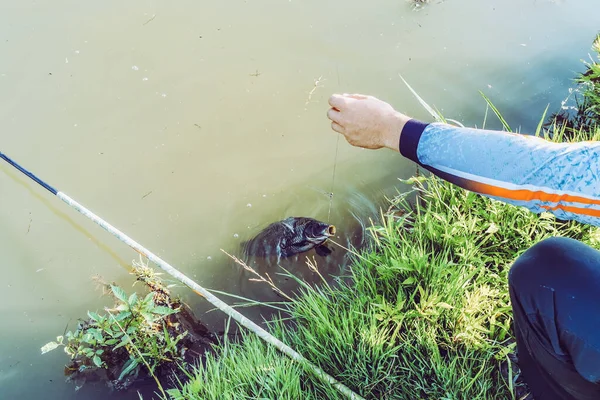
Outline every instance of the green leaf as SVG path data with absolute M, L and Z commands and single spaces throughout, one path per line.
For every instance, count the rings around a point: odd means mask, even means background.
M 122 341 L 116 346 L 115 346 L 113 350 L 116 350 L 128 344 L 129 343 L 129 339 L 127 337 L 123 337 Z
M 111 289 L 114 295 L 120 300 L 124 302 L 127 302 L 127 296 L 124 290 L 117 286 L 113 285 L 111 285 Z
M 106 341 L 105 344 L 111 346 L 119 342 L 119 340 L 117 339 L 110 339 Z
M 412 185 L 419 182 L 425 182 L 427 179 L 427 177 L 423 176 L 414 176 L 410 178 L 405 180 L 403 179 L 398 179 L 400 182 L 408 185 Z
M 91 333 L 87 333 L 83 335 L 82 340 L 83 342 L 87 343 L 91 343 L 94 339 L 93 335 Z
M 143 312 L 140 313 L 145 319 L 149 324 L 153 323 L 155 318 L 152 314 L 143 311 Z
M 137 293 L 134 292 L 129 298 L 128 300 L 128 304 L 132 307 L 136 304 L 138 300 Z
M 98 355 L 94 355 L 93 360 L 94 364 L 98 367 L 101 367 L 102 365 L 102 361 Z
M 154 294 L 155 293 L 151 292 L 147 294 L 143 301 L 143 302 L 148 304 L 152 304 L 153 300 Z
M 121 312 L 115 317 L 114 318 L 115 320 L 120 322 L 121 321 L 125 319 L 126 319 L 132 315 L 132 313 L 130 312 Z
M 91 311 L 87 311 L 89 312 L 87 313 L 89 318 L 96 322 L 97 322 L 102 318 L 96 313 Z
M 121 311 L 128 311 L 130 309 L 129 304 L 125 303 L 121 304 L 116 307 L 116 310 Z
M 121 380 L 127 375 L 133 371 L 138 365 L 138 361 L 135 359 L 131 359 L 130 357 L 130 360 L 125 364 L 123 369 L 118 379 Z
M 104 352 L 104 350 L 102 349 L 98 349 L 97 351 L 96 349 L 96 354 L 98 355 L 102 355 Z
M 168 307 L 162 306 L 155 306 L 151 311 L 156 314 L 163 315 L 169 315 L 179 312 Z
M 103 342 L 104 339 L 101 331 L 97 329 L 94 335 L 94 339 L 95 338 L 97 342 Z
M 86 334 L 89 334 L 93 336 L 91 337 L 95 337 L 96 335 L 97 332 L 98 334 L 98 329 L 94 328 L 91 328 L 86 331 Z
M 410 277 L 405 280 L 404 280 L 402 284 L 405 285 L 410 285 L 414 284 L 415 280 L 415 278 L 414 277 Z

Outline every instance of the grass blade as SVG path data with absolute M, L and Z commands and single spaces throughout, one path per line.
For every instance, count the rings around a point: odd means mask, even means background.
M 493 104 L 489 98 L 481 91 L 479 91 L 479 92 L 484 99 L 488 105 L 494 112 L 504 127 L 508 132 L 512 132 L 512 130 L 509 125 L 503 117 L 499 111 Z
M 443 122 L 443 120 L 442 116 L 438 113 L 423 100 L 416 92 L 399 73 L 399 76 L 403 81 L 408 88 L 413 94 L 417 99 L 419 102 L 428 112 L 435 120 L 439 122 Z
M 548 104 L 540 120 L 536 129 L 535 134 L 536 137 L 540 135 L 544 122 L 546 119 L 547 112 L 549 107 L 549 104 Z

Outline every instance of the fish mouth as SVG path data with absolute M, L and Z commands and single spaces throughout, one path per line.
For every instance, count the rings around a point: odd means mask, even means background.
M 333 225 L 329 225 L 326 230 L 325 233 L 327 237 L 330 237 L 335 235 L 336 231 L 336 227 Z
M 336 227 L 333 225 L 328 225 L 318 236 L 310 238 L 309 236 L 308 240 L 311 242 L 317 245 L 323 244 L 325 242 L 331 237 L 335 235 L 336 231 Z

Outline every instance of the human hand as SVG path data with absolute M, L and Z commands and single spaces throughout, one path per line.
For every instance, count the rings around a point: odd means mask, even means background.
M 333 130 L 344 135 L 347 141 L 354 146 L 370 149 L 377 149 L 386 147 L 399 152 L 399 141 L 401 132 L 405 124 L 410 118 L 398 112 L 389 104 L 372 96 L 356 94 L 351 95 L 347 94 L 333 94 L 329 100 L 330 108 L 327 114 L 328 118 L 332 121 L 331 126 Z

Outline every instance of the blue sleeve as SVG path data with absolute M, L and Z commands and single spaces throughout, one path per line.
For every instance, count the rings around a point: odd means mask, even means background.
M 550 212 L 560 219 L 569 220 L 600 226 L 600 184 L 598 175 L 600 171 L 600 142 L 555 143 L 535 136 L 496 131 L 457 127 L 440 123 L 428 124 L 411 119 L 405 126 L 400 136 L 400 151 L 402 155 L 418 163 L 438 176 L 465 189 L 511 204 L 525 207 L 535 213 Z

